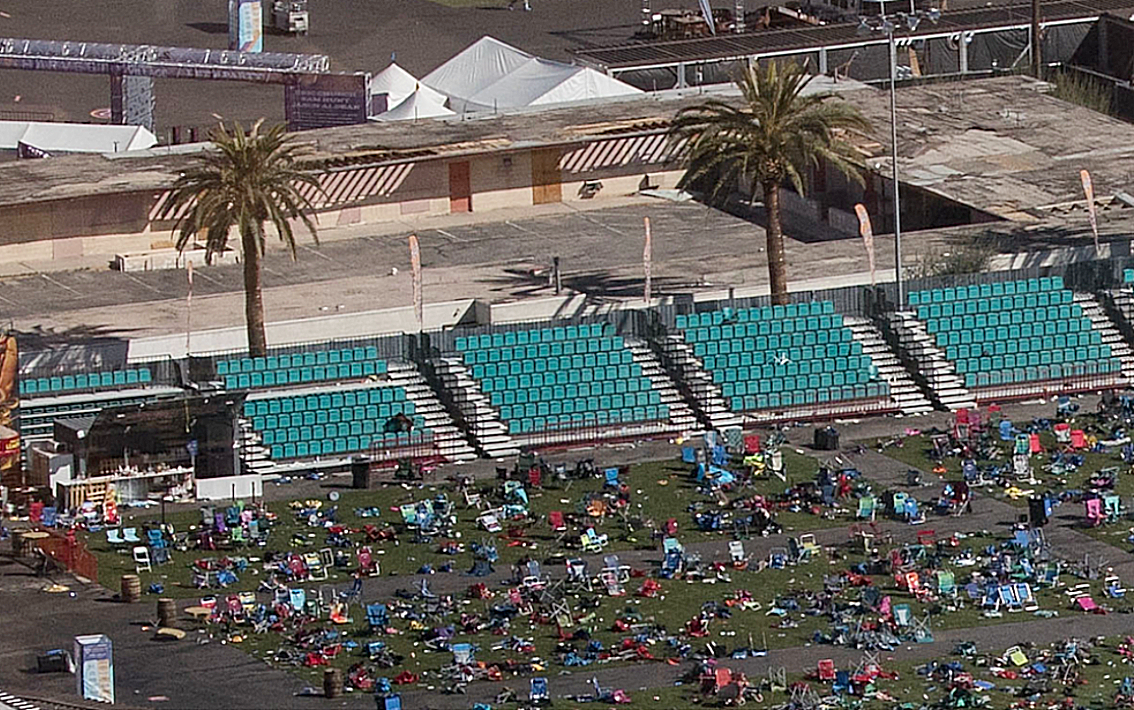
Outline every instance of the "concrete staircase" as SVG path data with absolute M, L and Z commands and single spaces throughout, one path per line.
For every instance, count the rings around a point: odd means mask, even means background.
M 682 396 L 657 356 L 645 341 L 634 338 L 624 338 L 625 345 L 631 351 L 635 362 L 641 366 L 643 375 L 651 379 L 654 389 L 661 394 L 661 404 L 669 406 L 669 424 L 678 432 L 688 432 L 700 429 L 695 413 Z
M 663 345 L 663 356 L 668 364 L 670 370 L 686 387 L 703 425 L 713 429 L 742 425 L 743 421 L 742 417 L 733 412 L 725 401 L 718 386 L 714 383 L 711 375 L 704 369 L 702 361 L 693 354 L 693 349 L 680 335 L 670 334 L 665 337 Z
M 891 397 L 904 415 L 918 415 L 933 411 L 933 404 L 915 383 L 900 361 L 887 344 L 882 334 L 875 325 L 865 318 L 846 316 L 843 324 L 851 330 L 855 340 L 862 344 L 863 353 L 870 356 L 881 377 L 889 384 Z
M 498 410 L 491 405 L 489 397 L 482 390 L 479 384 L 472 376 L 460 357 L 439 357 L 430 362 L 442 387 L 476 447 L 488 458 L 503 458 L 517 455 L 519 451 L 518 445 L 508 433 L 507 427 L 500 418 Z
M 424 428 L 432 431 L 435 446 L 438 454 L 451 461 L 465 461 L 477 458 L 476 452 L 456 425 L 421 372 L 411 363 L 391 361 L 388 365 L 387 377 L 391 385 L 401 386 L 405 391 L 407 399 L 414 402 L 416 414 L 424 418 Z
M 1134 352 L 1131 348 L 1102 305 L 1095 297 L 1089 294 L 1075 292 L 1073 302 L 1082 307 L 1084 316 L 1091 320 L 1093 329 L 1101 334 L 1101 344 L 1110 346 L 1112 356 L 1119 360 L 1121 367 L 1121 376 L 1128 381 L 1134 378 Z
M 965 386 L 963 377 L 956 372 L 955 368 L 927 331 L 924 323 L 917 319 L 915 313 L 908 311 L 900 311 L 887 314 L 887 326 L 896 339 L 898 347 L 915 381 L 920 381 L 922 388 L 936 406 L 952 411 L 977 407 L 975 397 Z

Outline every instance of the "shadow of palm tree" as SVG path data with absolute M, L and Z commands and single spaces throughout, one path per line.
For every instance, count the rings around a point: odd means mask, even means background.
M 129 335 L 135 329 L 109 328 L 102 326 L 81 325 L 68 328 L 47 329 L 39 326 L 15 332 L 20 355 L 20 368 L 22 372 L 45 370 L 68 370 L 83 371 L 126 366 L 129 347 Z
M 642 295 L 644 290 L 644 277 L 619 277 L 603 272 L 586 273 L 563 275 L 561 281 L 564 290 L 582 294 L 592 299 L 633 297 Z M 493 284 L 496 291 L 505 291 L 514 296 L 545 296 L 554 294 L 554 288 L 551 284 L 546 270 L 507 269 L 504 276 L 488 279 L 488 283 Z M 669 277 L 653 277 L 652 282 L 652 296 L 663 296 L 687 290 L 696 283 Z

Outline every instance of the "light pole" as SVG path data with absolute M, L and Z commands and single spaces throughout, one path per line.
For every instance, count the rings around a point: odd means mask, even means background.
M 872 24 L 864 18 L 860 26 L 860 31 L 864 30 L 868 32 L 880 31 L 886 34 L 889 54 L 889 99 L 893 196 L 893 211 L 895 266 L 895 276 L 898 306 L 901 307 L 904 301 L 901 248 L 900 185 L 898 161 L 898 138 L 896 100 L 897 60 L 897 44 L 895 39 L 896 23 L 885 15 L 881 15 L 876 24 Z M 940 10 L 933 9 L 926 12 L 896 13 L 893 17 L 904 23 L 911 33 L 915 31 L 923 18 L 927 18 L 936 23 L 940 17 Z

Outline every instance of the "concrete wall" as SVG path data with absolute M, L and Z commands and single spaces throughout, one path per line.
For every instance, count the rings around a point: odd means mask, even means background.
M 172 220 L 151 221 L 151 212 L 158 218 L 162 191 L 143 191 L 0 207 L 0 263 L 103 257 L 109 262 L 116 254 L 168 247 L 172 245 Z M 341 197 L 357 201 L 318 211 L 317 222 L 323 232 L 356 225 L 411 220 L 420 216 L 446 215 L 450 212 L 449 163 L 461 161 L 469 162 L 473 213 L 533 205 L 532 149 L 491 151 L 462 157 L 440 157 L 416 162 L 399 172 L 399 178 L 368 194 Z M 668 149 L 663 135 L 618 137 L 563 147 L 558 171 L 562 202 L 622 196 L 634 193 L 646 185 L 672 189 L 682 173 L 668 168 Z M 603 189 L 593 196 L 584 199 L 582 186 L 589 181 L 600 181 Z M 362 172 L 373 168 L 357 168 L 362 179 L 340 183 L 359 184 L 367 182 Z

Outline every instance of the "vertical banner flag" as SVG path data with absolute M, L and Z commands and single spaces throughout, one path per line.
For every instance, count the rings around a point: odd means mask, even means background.
M 414 235 L 410 235 L 409 240 L 409 245 L 411 261 L 413 301 L 415 315 L 419 331 L 423 329 L 423 303 L 421 269 L 421 262 L 418 238 Z
M 875 268 L 875 257 L 872 227 L 870 219 L 866 208 L 863 204 L 859 203 L 855 205 L 855 212 L 859 220 L 860 233 L 862 237 L 867 254 L 872 286 L 876 285 Z
M 645 239 L 643 255 L 643 263 L 645 282 L 644 295 L 644 299 L 647 303 L 651 300 L 652 282 L 652 240 L 650 222 L 649 217 L 644 217 L 645 233 Z
M 1096 253 L 1097 255 L 1100 249 L 1097 216 L 1092 181 L 1089 173 L 1085 168 L 1080 172 L 1082 184 L 1086 198 L 1089 219 L 1093 234 Z
M 20 473 L 20 439 L 17 425 L 19 400 L 18 373 L 18 353 L 15 335 L 0 332 L 0 485 L 11 487 L 21 486 Z
M 186 322 L 187 326 L 186 339 L 186 355 L 190 355 L 191 325 L 191 306 L 193 291 L 193 264 L 191 260 L 187 260 L 187 276 L 188 286 L 186 303 L 187 307 Z
M 705 21 L 707 24 L 711 34 L 715 35 L 715 24 L 710 3 L 710 0 L 700 0 L 700 8 Z

